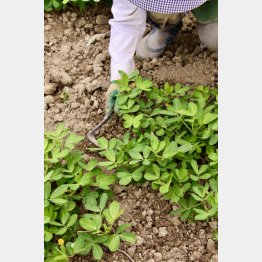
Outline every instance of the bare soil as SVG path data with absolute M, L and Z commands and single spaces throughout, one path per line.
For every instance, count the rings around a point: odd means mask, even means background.
M 102 119 L 104 105 L 103 96 L 109 84 L 109 63 L 110 59 L 108 49 L 110 30 L 108 20 L 111 16 L 110 9 L 101 7 L 81 13 L 72 10 L 59 13 L 45 13 L 45 89 L 45 129 L 53 130 L 58 123 L 62 122 L 74 132 L 84 135 Z M 122 244 L 121 249 L 125 251 L 137 262 L 146 262 L 163 261 L 174 262 L 197 261 L 217 261 L 217 245 L 212 239 L 213 232 L 217 229 L 217 221 L 193 223 L 182 222 L 177 218 L 168 214 L 175 206 L 161 198 L 158 192 L 151 189 L 149 184 L 131 185 L 127 187 L 114 186 L 116 197 L 125 210 L 124 214 L 119 223 L 127 222 L 132 224 L 132 231 L 138 235 L 138 240 L 134 246 Z M 141 60 L 136 57 L 136 65 L 142 74 L 160 85 L 167 81 L 172 84 L 178 82 L 193 86 L 200 85 L 217 86 L 217 53 L 212 52 L 201 46 L 197 35 L 194 17 L 189 13 L 183 20 L 184 24 L 173 44 L 169 46 L 161 57 L 153 60 Z M 97 136 L 102 135 L 108 138 L 121 136 L 123 132 L 120 121 L 117 117 L 113 117 L 112 121 L 104 126 Z M 118 252 L 112 254 L 106 250 L 103 262 L 129 261 L 127 257 Z M 85 151 L 85 159 L 89 159 L 91 155 L 87 148 L 91 146 L 89 141 L 85 139 L 80 148 Z M 87 257 L 75 257 L 71 261 L 94 261 L 89 256 Z

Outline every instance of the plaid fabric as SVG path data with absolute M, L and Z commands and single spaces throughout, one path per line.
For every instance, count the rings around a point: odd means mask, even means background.
M 128 0 L 131 2 L 135 5 L 146 10 L 151 12 L 162 13 L 170 14 L 171 13 L 183 13 L 190 10 L 194 9 L 198 7 L 207 1 L 208 0 Z

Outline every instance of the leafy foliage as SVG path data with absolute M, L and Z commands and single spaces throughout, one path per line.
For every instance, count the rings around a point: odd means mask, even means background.
M 123 211 L 118 202 L 114 201 L 109 204 L 112 193 L 109 187 L 116 179 L 115 175 L 105 175 L 101 169 L 97 167 L 98 161 L 93 159 L 86 163 L 83 159 L 82 152 L 73 148 L 84 138 L 72 133 L 62 125 L 59 125 L 57 129 L 53 132 L 45 131 L 44 148 L 44 229 L 45 253 L 45 262 L 60 261 L 69 261 L 69 257 L 76 255 L 76 254 L 85 255 L 92 251 L 94 259 L 100 260 L 104 254 L 101 245 L 107 246 L 113 252 L 117 250 L 121 240 L 131 243 L 135 242 L 135 234 L 125 231 L 131 225 L 127 224 L 116 227 L 114 225 L 116 220 L 122 215 Z
M 217 216 L 218 192 L 218 151 L 217 147 L 218 139 L 218 122 L 217 89 L 200 86 L 193 89 L 178 83 L 173 87 L 166 82 L 163 88 L 159 88 L 150 81 L 141 77 L 135 72 L 129 76 L 122 72 L 122 79 L 117 81 L 120 91 L 117 101 L 119 109 L 119 114 L 123 119 L 123 126 L 128 130 L 121 140 L 114 138 L 109 141 L 103 137 L 98 140 L 99 148 L 94 148 L 89 150 L 97 151 L 108 160 L 99 164 L 110 170 L 115 169 L 120 185 L 127 185 L 133 181 L 138 182 L 147 180 L 151 182 L 152 188 L 160 191 L 164 198 L 180 205 L 180 208 L 171 213 L 175 215 L 179 215 L 181 219 L 204 220 Z
M 54 10 L 58 11 L 60 10 L 64 10 L 69 6 L 76 6 L 82 11 L 86 9 L 87 5 L 94 4 L 101 2 L 108 4 L 109 4 L 113 1 L 109 0 L 44 0 L 44 10 L 47 12 Z

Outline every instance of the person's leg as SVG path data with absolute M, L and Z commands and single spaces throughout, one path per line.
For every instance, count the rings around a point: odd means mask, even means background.
M 111 81 L 121 78 L 118 71 L 121 70 L 125 71 L 128 74 L 134 71 L 135 67 L 134 58 L 135 51 L 137 46 L 143 35 L 146 28 L 146 11 L 138 7 L 133 4 L 128 0 L 113 0 L 113 4 L 112 8 L 113 18 L 108 22 L 111 26 L 111 31 L 109 47 L 109 51 L 111 58 Z
M 216 22 L 214 23 L 204 24 L 198 23 L 197 25 L 197 29 L 199 37 L 199 38 L 204 45 L 205 46 L 212 51 L 216 51 L 218 48 L 218 23 Z
M 197 27 L 198 34 L 200 39 L 202 43 L 203 44 L 211 50 L 213 51 L 218 49 L 218 0 L 208 0 L 206 3 L 192 11 L 196 18 L 198 22 Z
M 139 57 L 144 58 L 152 58 L 159 57 L 163 52 L 166 46 L 171 43 L 176 34 L 182 25 L 182 14 L 163 14 L 153 13 L 149 12 L 148 15 L 148 19 L 153 28 L 148 35 L 143 38 L 139 44 L 136 53 Z

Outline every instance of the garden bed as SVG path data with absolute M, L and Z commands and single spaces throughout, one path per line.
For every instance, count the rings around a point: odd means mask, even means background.
M 104 106 L 103 96 L 109 84 L 109 56 L 108 52 L 109 30 L 108 20 L 111 16 L 109 8 L 100 8 L 90 10 L 85 13 L 79 13 L 73 10 L 60 13 L 45 13 L 45 130 L 54 129 L 59 122 L 63 122 L 70 130 L 83 136 L 102 119 Z M 132 231 L 137 234 L 138 240 L 134 246 L 122 244 L 121 249 L 125 250 L 136 262 L 171 261 L 177 262 L 188 261 L 217 261 L 217 249 L 216 244 L 213 240 L 213 234 L 217 229 L 217 221 L 192 223 L 182 222 L 177 218 L 168 214 L 173 208 L 171 204 L 162 198 L 158 192 L 151 189 L 149 183 L 141 185 L 131 185 L 124 187 L 117 185 L 113 187 L 117 199 L 125 211 L 119 222 L 124 222 L 132 224 Z M 211 86 L 217 86 L 217 53 L 213 53 L 201 47 L 195 29 L 195 22 L 193 16 L 187 15 L 184 20 L 184 25 L 174 44 L 168 47 L 164 54 L 159 58 L 151 60 L 140 60 L 136 58 L 137 67 L 143 75 L 160 84 L 167 81 L 171 84 L 179 82 L 193 86 L 201 84 Z M 108 137 L 120 137 L 123 132 L 118 119 L 114 117 L 112 121 L 103 127 L 99 134 Z M 102 261 L 129 261 L 124 255 L 118 252 L 113 254 L 107 251 Z M 89 159 L 95 153 L 90 153 L 87 148 L 92 145 L 86 139 L 81 149 L 85 151 L 85 158 Z M 71 261 L 93 261 L 89 257 L 75 257 Z

